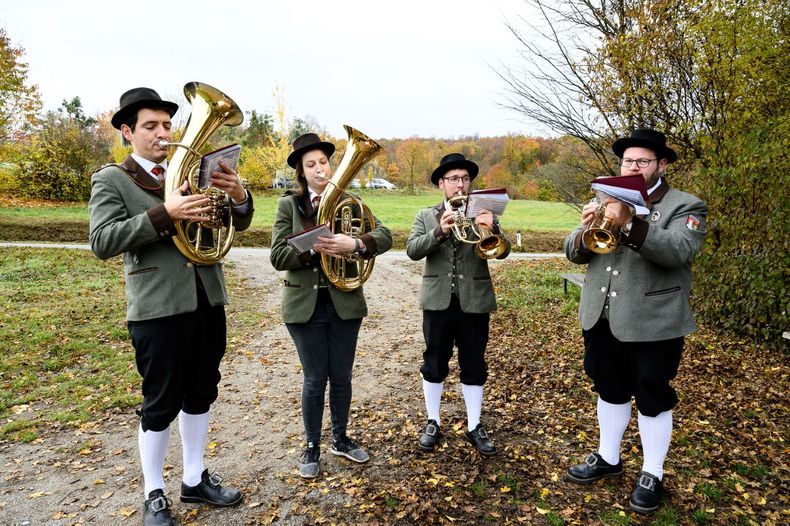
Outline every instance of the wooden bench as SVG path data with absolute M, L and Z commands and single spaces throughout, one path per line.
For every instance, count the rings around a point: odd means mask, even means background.
M 568 286 L 568 282 L 569 282 L 582 288 L 584 284 L 585 274 L 579 273 L 564 273 L 560 275 L 563 279 L 564 294 L 567 294 Z

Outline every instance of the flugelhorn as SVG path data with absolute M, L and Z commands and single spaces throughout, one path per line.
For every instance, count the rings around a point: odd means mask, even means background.
M 323 193 L 319 206 L 316 219 L 317 224 L 328 224 L 332 233 L 342 233 L 351 237 L 357 238 L 375 228 L 375 219 L 369 207 L 356 197 L 346 193 L 346 189 L 359 171 L 366 163 L 381 152 L 382 147 L 363 133 L 347 125 L 343 125 L 349 137 L 344 155 Z M 336 257 L 321 253 L 321 267 L 328 280 L 337 288 L 343 291 L 351 291 L 360 287 L 369 277 L 374 265 L 375 258 L 365 259 L 358 254 L 354 253 L 348 255 Z
M 461 210 L 468 202 L 468 196 L 459 194 L 448 199 L 448 203 L 453 212 L 453 223 L 451 228 L 456 239 L 462 242 L 476 245 L 476 252 L 479 257 L 483 259 L 494 259 L 498 257 L 507 250 L 507 244 L 503 237 L 495 234 L 486 226 L 481 224 L 477 224 L 472 218 L 467 218 Z
M 211 210 L 207 221 L 175 220 L 176 235 L 173 239 L 178 250 L 191 262 L 198 265 L 210 265 L 216 263 L 226 255 L 233 243 L 235 231 L 228 197 L 222 190 L 209 186 L 201 189 L 198 184 L 198 175 L 201 158 L 199 150 L 217 128 L 221 126 L 237 126 L 243 122 L 243 113 L 237 104 L 224 93 L 210 85 L 198 82 L 190 82 L 184 86 L 184 93 L 193 108 L 181 139 L 179 143 L 160 141 L 160 147 L 175 146 L 176 150 L 168 165 L 168 175 L 165 185 L 165 201 L 187 180 L 192 194 L 202 194 L 209 197 Z

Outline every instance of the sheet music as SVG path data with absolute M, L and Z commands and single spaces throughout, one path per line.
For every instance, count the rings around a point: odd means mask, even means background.
M 646 203 L 641 193 L 637 190 L 612 186 L 600 183 L 593 182 L 591 186 L 593 190 L 599 191 L 620 201 L 634 208 L 636 215 L 646 215 L 650 213 Z
M 210 183 L 211 172 L 221 172 L 222 170 L 219 165 L 221 161 L 235 172 L 239 161 L 241 146 L 237 144 L 233 144 L 216 150 L 205 155 L 201 159 L 198 178 L 198 187 L 202 189 L 208 187 Z
M 319 242 L 319 237 L 332 237 L 333 235 L 327 224 L 322 224 L 287 237 L 286 241 L 289 246 L 293 247 L 299 255 L 312 249 L 315 244 Z
M 490 211 L 497 217 L 503 215 L 508 202 L 509 198 L 504 188 L 499 189 L 481 190 L 471 192 L 468 197 L 465 215 L 470 218 L 476 217 L 481 209 L 485 209 Z

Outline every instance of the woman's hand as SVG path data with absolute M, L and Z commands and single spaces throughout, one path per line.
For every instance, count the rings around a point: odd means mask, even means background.
M 319 242 L 314 245 L 313 249 L 317 252 L 335 257 L 341 257 L 353 253 L 356 248 L 356 243 L 355 239 L 344 234 L 335 234 L 331 237 L 327 237 L 323 236 L 319 237 Z

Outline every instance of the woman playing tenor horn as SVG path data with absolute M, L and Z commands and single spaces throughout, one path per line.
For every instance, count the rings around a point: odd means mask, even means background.
M 288 237 L 315 226 L 321 198 L 330 184 L 331 169 L 329 160 L 335 150 L 334 144 L 322 141 L 314 132 L 297 137 L 287 161 L 296 171 L 296 188 L 279 199 L 272 235 L 271 263 L 277 271 L 286 271 L 283 290 L 282 317 L 296 347 L 303 370 L 301 405 L 307 445 L 299 459 L 299 475 L 304 478 L 315 478 L 319 473 L 321 430 L 327 381 L 330 385 L 329 396 L 332 438 L 330 452 L 359 463 L 365 463 L 369 457 L 366 451 L 347 436 L 348 417 L 352 395 L 351 379 L 357 340 L 363 317 L 367 315 L 367 307 L 361 286 L 352 290 L 341 290 L 328 279 L 321 264 L 321 254 L 342 258 L 356 253 L 360 257 L 369 259 L 390 249 L 392 242 L 391 232 L 377 220 L 370 231 L 354 237 L 341 233 L 321 237 L 311 250 L 299 253 L 288 242 Z

